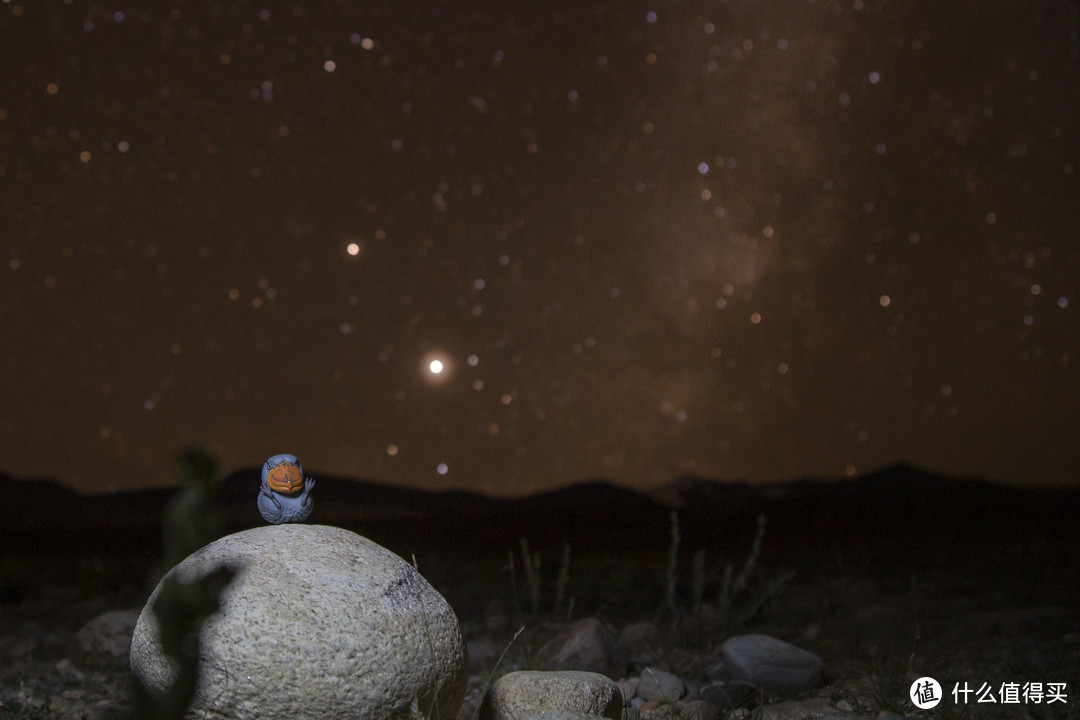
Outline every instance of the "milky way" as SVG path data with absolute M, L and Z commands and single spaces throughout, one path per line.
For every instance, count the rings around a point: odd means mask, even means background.
M 686 475 L 755 480 L 858 474 L 903 459 L 940 471 L 1034 484 L 1075 482 L 1080 469 L 1077 293 L 1080 280 L 1080 196 L 1077 179 L 1080 13 L 1076 2 L 681 1 L 659 2 L 178 2 L 138 5 L 51 1 L 0 5 L 5 89 L 0 95 L 0 331 L 5 371 L 0 384 L 0 470 L 20 476 L 53 476 L 89 492 L 169 484 L 171 456 L 183 445 L 202 442 L 233 470 L 285 451 L 299 455 L 308 470 L 416 486 L 517 494 L 599 477 L 642 488 Z

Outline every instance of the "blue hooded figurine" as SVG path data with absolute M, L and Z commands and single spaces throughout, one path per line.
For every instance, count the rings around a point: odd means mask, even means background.
M 263 466 L 260 491 L 257 502 L 259 512 L 268 523 L 277 524 L 306 521 L 312 510 L 314 505 L 311 493 L 315 485 L 315 479 L 304 477 L 303 470 L 296 456 L 289 454 L 279 454 L 269 458 Z

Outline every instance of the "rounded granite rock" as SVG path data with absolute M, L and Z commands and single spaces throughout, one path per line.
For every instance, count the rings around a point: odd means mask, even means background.
M 491 685 L 481 705 L 479 713 L 480 720 L 529 720 L 545 715 L 566 713 L 599 716 L 615 720 L 620 720 L 623 703 L 623 698 L 615 682 L 600 673 L 576 671 L 515 671 L 504 675 Z
M 344 529 L 317 525 L 285 524 L 257 528 L 224 537 L 198 550 L 169 572 L 184 582 L 226 565 L 237 573 L 222 595 L 220 610 L 208 619 L 201 630 L 199 678 L 188 718 L 316 719 L 343 717 L 377 720 L 407 717 L 414 697 L 423 712 L 436 706 L 440 717 L 455 717 L 461 705 L 467 684 L 467 658 L 459 623 L 448 603 L 411 565 L 376 543 Z M 162 653 L 157 619 L 151 608 L 161 588 L 160 582 L 139 617 L 132 640 L 130 660 L 133 673 L 151 690 L 161 691 L 172 682 L 176 670 Z

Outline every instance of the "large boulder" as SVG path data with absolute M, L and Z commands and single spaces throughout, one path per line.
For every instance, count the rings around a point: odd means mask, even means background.
M 198 550 L 169 572 L 183 581 L 200 577 L 225 564 L 237 573 L 223 593 L 220 610 L 208 619 L 201 630 L 199 677 L 189 718 L 318 719 L 345 717 L 378 720 L 406 717 L 414 698 L 425 713 L 437 705 L 438 717 L 454 718 L 462 704 L 467 682 L 467 660 L 459 622 L 450 606 L 413 567 L 388 550 L 352 532 L 328 526 L 287 524 L 257 528 L 224 537 Z M 130 654 L 132 672 L 151 690 L 162 691 L 175 678 L 175 666 L 162 653 L 157 618 L 151 608 L 161 588 L 160 582 L 136 623 Z

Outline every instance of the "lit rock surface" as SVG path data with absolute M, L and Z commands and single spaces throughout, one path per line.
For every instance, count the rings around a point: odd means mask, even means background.
M 599 716 L 620 720 L 622 712 L 623 698 L 614 681 L 599 673 L 571 671 L 516 671 L 503 676 L 492 685 L 482 704 L 480 714 L 481 720 L 526 720 L 543 715 L 565 713 Z
M 239 571 L 223 594 L 220 611 L 207 621 L 201 633 L 200 676 L 189 718 L 318 719 L 349 717 L 377 720 L 407 716 L 412 699 L 417 698 L 426 713 L 437 700 L 439 716 L 453 718 L 461 705 L 467 680 L 466 655 L 458 621 L 446 600 L 425 581 L 413 567 L 388 550 L 352 532 L 328 526 L 287 524 L 256 528 L 223 538 L 197 551 L 169 572 L 185 580 L 203 575 L 224 564 Z M 140 615 L 132 641 L 130 660 L 133 673 L 154 691 L 169 685 L 175 672 L 161 652 L 159 629 L 151 606 L 161 588 L 160 583 Z
M 823 681 L 822 659 L 810 652 L 772 637 L 760 634 L 747 634 L 730 638 L 723 643 L 721 651 L 725 665 L 735 678 L 747 681 L 767 690 L 788 695 L 800 693 L 820 686 Z
M 677 676 L 656 668 L 649 667 L 642 671 L 636 690 L 637 695 L 647 700 L 659 700 L 669 702 L 674 702 L 682 698 L 685 693 L 685 686 L 682 680 Z

